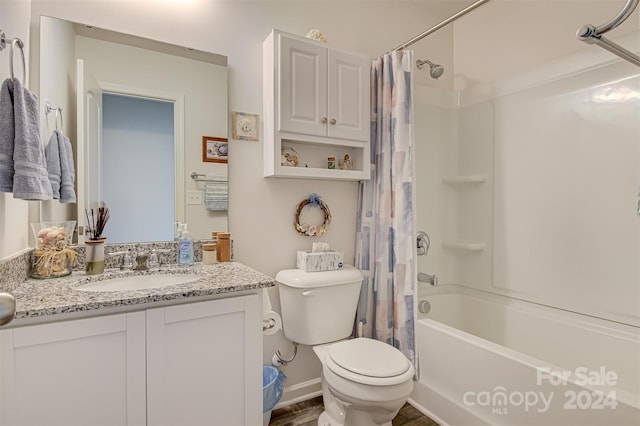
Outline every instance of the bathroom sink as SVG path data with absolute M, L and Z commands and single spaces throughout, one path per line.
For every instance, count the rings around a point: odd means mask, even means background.
M 189 274 L 159 274 L 141 275 L 126 277 L 122 277 L 92 282 L 78 286 L 75 290 L 94 292 L 129 291 L 152 289 L 188 283 L 195 281 L 203 277 L 191 273 Z

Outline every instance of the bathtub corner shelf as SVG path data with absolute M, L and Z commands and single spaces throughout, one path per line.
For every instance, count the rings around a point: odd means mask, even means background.
M 442 247 L 446 249 L 475 252 L 483 251 L 486 247 L 486 243 L 479 241 L 442 241 Z
M 484 183 L 488 179 L 488 175 L 459 175 L 457 176 L 450 176 L 442 178 L 442 183 L 448 185 L 458 185 L 473 184 L 477 184 Z

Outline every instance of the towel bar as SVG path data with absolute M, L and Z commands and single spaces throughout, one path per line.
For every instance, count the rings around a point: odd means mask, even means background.
M 207 178 L 207 176 L 208 175 L 195 172 L 191 172 L 190 176 L 194 181 L 199 182 L 226 182 L 229 180 L 225 177 L 221 176 L 211 177 Z

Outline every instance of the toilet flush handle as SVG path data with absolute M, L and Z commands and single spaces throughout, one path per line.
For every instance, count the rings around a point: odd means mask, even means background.
M 301 293 L 304 296 L 311 296 L 315 294 L 316 292 L 313 290 L 306 290 Z

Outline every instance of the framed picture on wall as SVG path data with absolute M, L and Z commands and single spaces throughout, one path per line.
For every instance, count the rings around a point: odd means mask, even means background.
M 202 136 L 202 161 L 205 162 L 228 163 L 228 142 L 227 138 L 221 138 L 209 136 Z
M 258 141 L 259 116 L 257 114 L 253 114 L 240 112 L 232 112 L 232 138 L 236 140 Z

